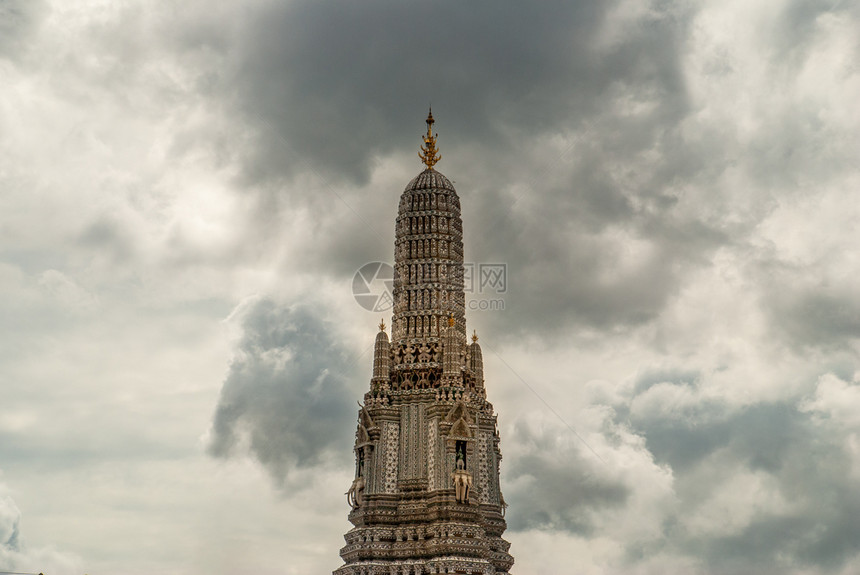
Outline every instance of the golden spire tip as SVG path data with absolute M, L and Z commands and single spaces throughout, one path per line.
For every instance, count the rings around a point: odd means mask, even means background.
M 432 108 L 430 108 L 426 121 L 427 125 L 427 133 L 423 137 L 424 144 L 421 148 L 419 156 L 428 169 L 432 169 L 435 164 L 441 159 L 441 155 L 436 147 L 436 140 L 438 134 L 433 135 L 432 127 L 435 122 L 432 115 Z
M 380 323 L 379 326 L 380 331 L 385 331 L 386 326 L 385 325 L 384 318 L 383 318 Z
M 477 335 L 476 330 L 473 330 L 472 341 L 473 343 L 477 343 L 478 339 L 479 339 Z

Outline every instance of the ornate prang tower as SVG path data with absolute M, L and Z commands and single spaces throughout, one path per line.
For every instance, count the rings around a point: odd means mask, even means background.
M 408 184 L 401 196 L 395 229 L 394 304 L 391 343 L 382 322 L 376 338 L 371 383 L 359 411 L 355 445 L 355 479 L 346 496 L 352 508 L 348 518 L 355 527 L 345 535 L 346 544 L 339 553 L 345 562 L 333 575 L 414 575 L 450 573 L 492 575 L 508 573 L 514 561 L 508 551 L 510 544 L 501 537 L 506 527 L 504 516 L 506 506 L 499 486 L 499 438 L 493 406 L 486 400 L 481 349 L 474 334 L 470 346 L 466 339 L 462 228 L 459 199 L 450 181 L 433 167 L 438 160 L 432 113 L 427 117 L 427 132 L 419 155 L 427 168 Z

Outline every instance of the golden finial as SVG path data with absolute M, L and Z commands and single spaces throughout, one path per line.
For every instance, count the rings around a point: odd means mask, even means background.
M 419 157 L 428 168 L 432 168 L 441 158 L 436 147 L 436 139 L 439 134 L 432 134 L 432 127 L 435 121 L 432 115 L 432 108 L 431 108 L 426 119 L 427 127 L 427 134 L 423 136 L 424 144 L 419 153 Z
M 451 327 L 455 326 L 455 322 L 454 315 L 452 312 L 449 317 L 449 322 L 448 320 L 449 327 Z
M 386 326 L 385 325 L 384 318 L 383 318 L 380 323 L 379 326 L 380 331 L 385 331 Z
M 476 330 L 473 330 L 472 341 L 473 343 L 477 343 L 478 339 L 479 339 L 477 335 Z

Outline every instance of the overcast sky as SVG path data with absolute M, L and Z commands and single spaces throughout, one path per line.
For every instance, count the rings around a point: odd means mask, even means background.
M 435 1 L 0 0 L 0 569 L 52 574 L 325 574 L 341 565 L 357 403 L 369 386 L 372 345 L 381 314 L 366 311 L 352 298 L 353 275 L 365 262 L 392 261 L 398 195 L 423 166 L 416 157 L 428 105 L 432 103 L 443 159 L 436 167 L 454 182 L 462 201 L 466 261 L 507 265 L 504 310 L 466 312 L 483 345 L 488 393 L 499 414 L 508 532 L 517 575 L 854 574 L 860 570 L 860 8 L 854 0 Z

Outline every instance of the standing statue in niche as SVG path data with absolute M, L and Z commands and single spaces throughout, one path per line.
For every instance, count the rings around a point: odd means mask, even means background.
M 462 464 L 462 469 L 466 469 L 466 447 L 465 442 L 461 441 L 456 441 L 456 455 L 455 457 L 456 461 L 456 465 L 459 470 L 460 464 Z
M 454 484 L 456 501 L 459 503 L 468 503 L 469 494 L 473 483 L 472 475 L 467 471 L 465 469 L 464 460 L 457 458 L 457 469 L 452 474 L 452 479 Z

